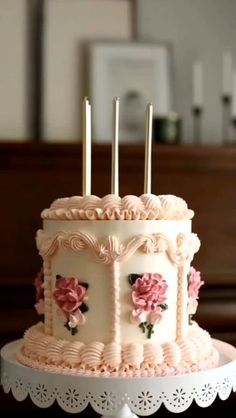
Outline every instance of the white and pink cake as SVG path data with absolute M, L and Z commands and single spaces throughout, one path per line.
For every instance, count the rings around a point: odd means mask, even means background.
M 111 194 L 101 198 L 95 196 L 75 197 L 58 199 L 42 212 L 43 228 L 37 232 L 37 246 L 43 261 L 42 272 L 36 277 L 37 300 L 36 307 L 39 313 L 45 315 L 43 320 L 26 331 L 18 358 L 24 364 L 38 369 L 82 375 L 107 376 L 157 376 L 186 373 L 216 367 L 218 360 L 218 354 L 207 331 L 200 328 L 192 318 L 197 309 L 199 290 L 203 282 L 198 271 L 191 265 L 194 255 L 200 247 L 200 242 L 196 234 L 191 233 L 191 220 L 194 214 L 183 199 L 172 195 L 162 195 L 144 194 L 139 197 L 130 195 L 122 198 Z

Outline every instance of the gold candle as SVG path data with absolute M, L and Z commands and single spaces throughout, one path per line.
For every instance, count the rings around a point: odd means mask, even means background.
M 112 151 L 112 163 L 111 184 L 111 193 L 117 195 L 118 197 L 119 193 L 119 152 L 118 148 L 119 132 L 119 99 L 120 98 L 116 97 L 113 102 L 113 126 L 114 132 L 113 130 Z
M 91 107 L 86 96 L 83 101 L 83 132 L 82 141 L 83 153 L 82 176 L 82 192 L 83 196 L 91 195 Z
M 151 192 L 151 160 L 152 138 L 152 132 L 153 110 L 153 104 L 149 103 L 146 109 L 145 130 L 145 160 L 144 181 L 144 194 L 150 194 Z

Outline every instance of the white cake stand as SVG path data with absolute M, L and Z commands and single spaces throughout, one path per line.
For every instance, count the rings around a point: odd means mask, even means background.
M 97 413 L 103 414 L 103 418 L 110 416 L 114 418 L 133 418 L 138 416 L 134 414 L 146 416 L 155 413 L 163 403 L 170 412 L 184 412 L 190 405 L 194 399 L 199 407 L 207 407 L 213 403 L 217 395 L 223 400 L 228 398 L 232 390 L 236 391 L 236 350 L 233 346 L 215 339 L 214 344 L 220 354 L 220 363 L 218 367 L 211 370 L 176 376 L 137 378 L 83 377 L 74 375 L 60 374 L 35 370 L 20 364 L 16 359 L 16 352 L 22 340 L 18 340 L 4 346 L 1 352 L 1 382 L 5 393 L 11 392 L 17 401 L 22 401 L 29 395 L 34 404 L 42 408 L 50 407 L 56 399 L 62 410 L 71 413 L 80 413 L 90 404 Z

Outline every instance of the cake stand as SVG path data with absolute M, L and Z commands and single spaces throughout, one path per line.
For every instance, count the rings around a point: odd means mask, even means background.
M 70 413 L 80 413 L 90 404 L 97 413 L 102 414 L 102 418 L 110 416 L 114 418 L 133 418 L 138 416 L 134 414 L 146 416 L 155 413 L 163 403 L 169 411 L 176 413 L 186 411 L 194 399 L 199 407 L 207 407 L 213 403 L 217 395 L 223 400 L 228 398 L 232 390 L 236 391 L 236 350 L 233 346 L 218 340 L 214 340 L 214 345 L 220 353 L 220 363 L 218 367 L 211 370 L 176 376 L 134 378 L 80 376 L 40 371 L 23 366 L 16 359 L 16 352 L 22 340 L 18 340 L 4 346 L 1 352 L 1 382 L 5 393 L 11 392 L 17 401 L 22 401 L 29 395 L 34 404 L 41 408 L 51 407 L 55 399 L 63 410 Z

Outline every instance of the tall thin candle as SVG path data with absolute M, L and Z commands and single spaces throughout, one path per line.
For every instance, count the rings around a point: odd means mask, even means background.
M 91 107 L 87 98 L 88 97 L 85 97 L 83 103 L 83 136 L 82 140 L 83 152 L 83 167 L 82 192 L 83 196 L 90 195 L 91 193 Z
M 202 109 L 203 105 L 203 71 L 202 62 L 200 61 L 196 61 L 193 65 L 193 108 L 197 108 Z
M 119 152 L 118 148 L 119 132 L 119 99 L 120 98 L 116 97 L 113 102 L 113 125 L 114 133 L 113 131 L 112 152 L 112 164 L 111 185 L 111 193 L 117 195 L 118 197 L 119 193 Z
M 230 51 L 226 51 L 223 55 L 223 71 L 222 88 L 223 92 L 222 90 L 223 97 L 231 97 L 232 91 L 232 55 Z
M 149 103 L 146 109 L 146 119 L 145 124 L 146 122 L 145 143 L 145 161 L 144 182 L 144 193 L 146 194 L 150 194 L 151 192 L 151 158 L 152 138 L 152 132 L 153 112 L 153 104 Z
M 235 122 L 236 118 L 236 68 L 233 72 L 232 89 L 232 118 Z

